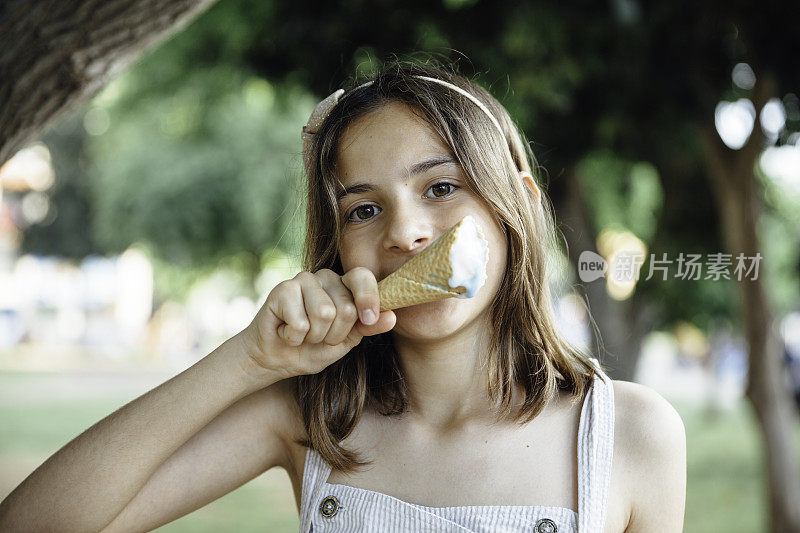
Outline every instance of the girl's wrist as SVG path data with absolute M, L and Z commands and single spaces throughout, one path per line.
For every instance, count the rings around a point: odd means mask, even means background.
M 284 378 L 276 373 L 258 364 L 252 351 L 252 344 L 248 342 L 245 329 L 235 335 L 223 343 L 220 349 L 224 351 L 228 362 L 235 362 L 238 370 L 242 385 L 248 393 L 254 392 L 269 386 L 279 381 Z

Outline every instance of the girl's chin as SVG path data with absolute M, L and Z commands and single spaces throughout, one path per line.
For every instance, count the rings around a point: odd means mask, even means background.
M 425 315 L 429 318 L 431 313 L 449 313 L 458 309 L 464 301 L 463 299 L 451 298 L 435 301 L 402 308 L 394 310 L 399 322 L 402 317 L 409 317 Z
M 446 299 L 394 310 L 397 318 L 393 331 L 405 336 L 439 338 L 453 333 L 461 327 L 472 321 L 477 310 L 471 305 L 466 305 L 468 300 L 452 298 Z

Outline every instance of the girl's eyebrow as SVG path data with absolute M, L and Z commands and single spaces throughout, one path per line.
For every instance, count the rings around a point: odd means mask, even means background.
M 457 164 L 451 155 L 443 155 L 437 156 L 421 161 L 410 166 L 408 170 L 408 175 L 415 175 L 423 173 L 438 166 L 448 164 Z M 370 183 L 358 183 L 347 187 L 342 188 L 337 194 L 337 202 L 339 202 L 349 195 L 375 191 L 376 187 Z
M 407 172 L 411 175 L 420 174 L 438 166 L 446 164 L 455 164 L 456 162 L 451 155 L 443 155 L 439 156 L 435 156 L 417 163 L 411 166 Z

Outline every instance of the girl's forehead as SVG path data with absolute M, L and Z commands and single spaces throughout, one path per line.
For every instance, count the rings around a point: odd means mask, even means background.
M 433 128 L 407 105 L 397 102 L 390 102 L 378 109 L 356 120 L 344 131 L 338 144 L 337 167 L 342 181 L 353 174 L 363 172 L 371 173 L 378 170 L 399 172 L 405 168 L 409 168 L 421 158 L 452 155 L 449 147 Z
M 421 134 L 426 137 L 433 139 L 440 140 L 438 135 L 430 124 L 412 108 L 404 103 L 394 101 L 386 104 L 377 109 L 366 114 L 353 121 L 343 132 L 340 147 L 345 148 L 354 143 L 374 142 L 386 137 L 402 136 L 408 134 L 415 137 Z

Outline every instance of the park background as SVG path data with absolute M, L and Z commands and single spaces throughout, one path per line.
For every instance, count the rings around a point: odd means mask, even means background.
M 101 418 L 195 363 L 251 320 L 273 286 L 298 272 L 304 219 L 300 130 L 317 101 L 357 75 L 372 73 L 381 61 L 395 57 L 452 61 L 501 100 L 530 140 L 565 243 L 560 276 L 551 279 L 559 325 L 572 342 L 598 355 L 613 378 L 644 383 L 666 397 L 681 414 L 687 430 L 688 472 L 685 532 L 799 531 L 790 499 L 799 494 L 800 330 L 800 72 L 795 20 L 784 4 L 767 2 L 750 7 L 714 2 L 653 5 L 633 0 L 564 3 L 461 0 L 315 3 L 227 0 L 199 3 L 193 12 L 162 24 L 148 4 L 80 2 L 66 9 L 47 2 L 10 3 L 0 11 L 0 147 L 0 327 L 0 501 L 52 453 Z M 166 531 L 297 531 L 298 519 L 287 475 L 275 468 L 205 507 L 160 529 Z M 40 55 L 76 59 L 90 43 L 109 57 L 108 68 L 77 89 L 58 83 L 46 90 L 64 95 L 58 107 L 28 116 L 39 132 L 13 136 L 20 94 L 33 100 L 43 86 L 27 87 Z M 680 272 L 680 256 L 731 254 L 728 276 Z M 599 253 L 611 267 L 607 276 L 583 283 L 578 268 L 581 251 Z M 614 279 L 614 265 L 631 250 L 649 258 L 632 279 Z M 734 271 L 737 254 L 761 258 L 757 275 L 742 279 Z M 13 33 L 35 24 L 40 46 L 26 49 Z M 655 257 L 666 270 L 650 272 Z

